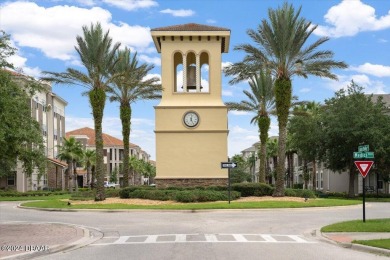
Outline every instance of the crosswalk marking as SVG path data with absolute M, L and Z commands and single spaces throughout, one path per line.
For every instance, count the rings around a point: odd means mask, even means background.
M 271 235 L 261 235 L 261 236 L 265 241 L 270 242 L 277 242 L 276 238 L 275 240 Z
M 263 234 L 162 234 L 158 235 L 148 235 L 126 236 L 122 236 L 116 237 L 116 240 L 108 239 L 103 238 L 95 243 L 90 245 L 96 246 L 115 245 L 145 244 L 187 243 L 297 243 L 317 243 L 314 241 L 310 241 L 299 235 Z
M 237 242 L 248 242 L 248 241 L 243 235 L 239 234 L 232 234 L 232 235 Z

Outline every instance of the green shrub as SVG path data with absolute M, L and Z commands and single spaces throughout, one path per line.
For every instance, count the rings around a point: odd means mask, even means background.
M 255 196 L 268 196 L 272 195 L 274 188 L 267 184 L 261 183 L 238 183 L 232 185 L 232 190 L 240 192 L 240 193 L 242 197 Z
M 301 183 L 296 183 L 298 184 L 293 184 L 293 189 L 303 189 L 303 185 L 305 184 Z
M 152 190 L 156 189 L 154 187 L 144 186 L 128 186 L 130 187 L 123 188 L 119 190 L 119 197 L 122 198 L 129 198 L 129 194 L 134 191 L 137 190 L 144 189 L 148 189 Z
M 286 188 L 288 189 L 285 189 L 284 195 L 286 196 L 293 197 L 297 197 L 297 194 L 294 189 Z
M 107 189 L 105 190 L 106 198 L 119 197 L 120 197 L 120 189 Z
M 302 190 L 303 189 L 294 189 L 286 188 L 285 191 L 285 196 L 297 197 L 308 198 L 316 198 L 314 191 L 306 189 Z
M 0 191 L 0 196 L 3 197 L 25 197 L 34 196 L 32 197 L 38 196 L 42 196 L 61 195 L 68 194 L 68 192 L 66 191 L 34 191 L 20 192 L 13 190 L 7 190 L 3 191 Z
M 129 193 L 129 198 L 138 198 L 142 199 L 159 200 L 163 201 L 170 200 L 173 198 L 173 194 L 177 191 L 168 190 L 156 189 L 157 190 L 143 189 L 139 189 L 138 190 L 134 190 L 134 191 Z
M 69 199 L 76 200 L 90 200 L 95 198 L 95 194 L 96 194 L 95 190 L 88 190 L 86 191 L 80 191 L 71 193 L 71 198 Z
M 222 201 L 227 201 L 228 199 L 228 192 L 226 191 L 204 190 L 194 190 L 190 191 L 178 191 L 175 193 L 174 200 L 181 202 L 187 203 L 192 202 L 201 202 Z M 234 200 L 240 197 L 240 193 L 236 191 L 232 191 L 231 194 L 231 200 Z

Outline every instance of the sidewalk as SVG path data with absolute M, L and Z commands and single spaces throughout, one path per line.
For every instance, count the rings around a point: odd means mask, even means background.
M 34 256 L 43 255 L 71 249 L 84 245 L 90 240 L 90 232 L 86 229 L 80 227 L 62 224 L 52 223 L 12 223 L 8 224 L 0 224 L 0 259 L 28 259 Z
M 322 236 L 330 241 L 339 245 L 343 247 L 350 248 L 362 251 L 373 253 L 385 254 L 390 255 L 390 250 L 379 248 L 373 247 L 357 244 L 352 243 L 352 241 L 357 240 L 365 240 L 386 239 L 390 239 L 390 233 L 388 232 L 379 233 L 365 232 L 330 232 L 328 233 L 321 233 Z

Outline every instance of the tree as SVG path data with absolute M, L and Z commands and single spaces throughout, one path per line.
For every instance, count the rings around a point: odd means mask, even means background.
M 24 87 L 12 80 L 10 72 L 0 69 L 0 177 L 4 177 L 12 174 L 16 171 L 18 159 L 21 164 L 24 172 L 30 177 L 34 171 L 34 169 L 38 169 L 38 177 L 45 173 L 46 163 L 46 157 L 44 151 L 43 137 L 39 123 L 31 117 L 31 109 L 30 105 L 27 101 L 31 99 L 35 92 L 43 88 L 33 80 L 26 77 Z
M 142 167 L 141 160 L 140 160 L 134 156 L 131 156 L 129 159 L 129 167 L 131 174 L 131 184 L 134 185 L 138 185 L 139 183 L 138 178 L 139 180 L 140 174 L 141 170 L 142 172 Z
M 260 136 L 260 151 L 259 155 L 260 159 L 259 176 L 259 182 L 265 183 L 266 152 L 266 144 L 268 137 L 268 132 L 271 124 L 270 115 L 275 110 L 275 102 L 273 84 L 273 80 L 270 74 L 263 70 L 249 79 L 250 91 L 244 90 L 243 92 L 249 100 L 244 100 L 238 103 L 234 102 L 227 102 L 226 104 L 229 110 L 247 111 L 255 113 L 255 116 L 251 119 L 251 123 L 257 123 L 258 125 Z
M 95 165 L 96 161 L 96 151 L 94 150 L 84 150 L 83 157 L 83 159 L 84 165 L 87 171 L 87 186 L 90 187 L 91 187 L 91 183 L 95 182 L 94 181 L 94 178 L 90 178 L 91 174 L 92 167 Z
M 335 96 L 325 101 L 324 111 L 322 111 L 320 120 L 323 130 L 323 144 L 320 155 L 326 163 L 327 167 L 334 171 L 348 171 L 349 177 L 349 196 L 354 197 L 354 183 L 357 172 L 356 166 L 354 164 L 353 154 L 357 149 L 359 145 L 369 145 L 371 151 L 380 151 L 388 145 L 387 140 L 389 125 L 389 116 L 385 114 L 386 108 L 381 100 L 373 102 L 371 97 L 362 93 L 363 88 L 359 86 L 352 81 L 346 90 L 342 89 L 336 92 Z M 376 157 L 377 162 L 389 155 L 384 152 L 379 152 L 380 157 Z
M 130 49 L 126 48 L 123 50 L 118 50 L 116 56 L 118 61 L 113 71 L 114 75 L 116 73 L 121 75 L 121 77 L 117 77 L 109 88 L 110 98 L 111 103 L 115 101 L 120 103 L 120 115 L 122 126 L 122 131 L 124 147 L 123 170 L 123 186 L 125 187 L 129 186 L 129 147 L 130 141 L 131 119 L 132 111 L 131 104 L 139 100 L 146 100 L 161 98 L 161 91 L 162 89 L 160 84 L 158 84 L 159 79 L 158 77 L 146 78 L 148 74 L 155 66 L 144 63 L 140 65 L 136 53 L 132 56 Z
M 268 164 L 268 172 L 269 184 L 272 184 L 272 176 L 274 172 L 275 174 L 276 167 L 278 160 L 278 139 L 276 138 L 269 138 L 267 141 L 267 146 L 266 150 L 267 154 L 267 164 L 269 163 L 269 159 L 272 158 L 273 162 L 273 170 L 271 173 L 271 168 Z
M 292 146 L 298 149 L 300 155 L 307 161 L 312 162 L 313 166 L 312 185 L 314 191 L 316 188 L 316 162 L 319 158 L 319 154 L 320 150 L 323 140 L 320 118 L 320 111 L 321 105 L 314 101 L 295 107 L 294 112 L 295 116 L 291 118 L 289 123 L 288 130 L 291 135 L 291 140 Z
M 91 24 L 90 27 L 82 26 L 83 36 L 76 36 L 77 43 L 76 50 L 87 73 L 69 67 L 65 72 L 60 73 L 54 72 L 43 72 L 48 76 L 43 79 L 58 83 L 65 84 L 80 85 L 88 89 L 84 94 L 88 95 L 94 121 L 96 156 L 96 177 L 97 181 L 95 201 L 101 201 L 105 199 L 104 179 L 105 173 L 104 169 L 103 154 L 102 121 L 106 98 L 106 92 L 109 86 L 119 75 L 111 74 L 116 63 L 116 53 L 120 45 L 119 43 L 112 45 L 112 39 L 109 35 L 109 31 L 104 33 L 100 23 L 95 24 Z
M 275 190 L 272 196 L 284 196 L 285 151 L 286 147 L 287 125 L 292 96 L 292 78 L 294 75 L 306 78 L 311 75 L 333 79 L 337 79 L 336 75 L 330 72 L 332 68 L 346 68 L 347 66 L 344 62 L 340 62 L 332 60 L 333 52 L 329 51 L 320 51 L 316 49 L 330 39 L 326 37 L 320 38 L 307 46 L 305 46 L 307 40 L 317 27 L 304 19 L 300 17 L 301 7 L 297 10 L 290 4 L 286 2 L 282 7 L 275 10 L 270 8 L 268 12 L 269 21 L 264 19 L 256 30 L 249 29 L 247 33 L 250 37 L 257 45 L 243 44 L 235 47 L 235 50 L 245 51 L 246 55 L 242 62 L 235 63 L 224 70 L 227 75 L 234 75 L 237 81 L 248 79 L 256 71 L 261 67 L 265 67 L 275 78 L 275 97 L 279 131 L 279 143 L 278 152 L 279 162 L 277 168 L 277 178 Z
M 248 166 L 249 166 L 248 162 L 244 160 L 244 158 L 240 155 L 234 155 L 231 160 L 237 164 L 237 167 L 230 170 L 230 179 L 231 183 L 241 183 L 247 181 L 247 182 L 251 181 L 251 174 L 248 170 Z
M 13 56 L 16 52 L 17 49 L 11 46 L 10 39 L 10 35 L 5 33 L 3 30 L 0 30 L 0 69 L 9 68 L 9 69 L 13 69 L 14 68 L 13 64 L 8 62 L 7 59 L 9 57 Z
M 57 156 L 59 159 L 67 162 L 68 166 L 65 172 L 65 185 L 68 185 L 69 191 L 73 190 L 71 186 L 68 181 L 69 181 L 71 174 L 73 174 L 74 184 L 73 184 L 77 192 L 77 170 L 76 172 L 77 165 L 77 161 L 81 160 L 82 154 L 82 148 L 81 143 L 77 141 L 74 137 L 69 137 L 68 139 L 64 137 L 63 140 L 64 140 L 63 145 L 58 148 L 60 148 L 59 152 Z

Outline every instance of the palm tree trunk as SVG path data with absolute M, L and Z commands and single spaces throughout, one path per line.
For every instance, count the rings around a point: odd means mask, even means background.
M 104 177 L 105 173 L 104 166 L 103 149 L 102 126 L 102 122 L 103 114 L 106 98 L 106 94 L 103 89 L 95 88 L 89 92 L 90 103 L 92 107 L 93 117 L 94 117 L 95 133 L 96 160 L 96 180 L 97 178 L 95 201 L 101 201 L 105 200 Z
M 259 119 L 258 123 L 260 135 L 260 152 L 259 159 L 260 157 L 259 177 L 259 182 L 261 183 L 265 183 L 265 174 L 266 154 L 266 144 L 268 137 L 268 133 L 270 126 L 270 118 L 265 115 L 261 115 Z
M 278 78 L 275 82 L 275 100 L 278 119 L 279 130 L 278 155 L 278 164 L 276 170 L 276 182 L 275 189 L 273 195 L 275 197 L 280 197 L 284 196 L 285 163 L 286 142 L 287 138 L 287 126 L 289 111 L 291 105 L 292 91 L 291 80 L 283 78 Z
M 123 169 L 123 186 L 128 188 L 129 184 L 129 146 L 130 140 L 131 118 L 131 108 L 129 102 L 124 102 L 126 103 L 121 103 L 120 108 L 120 115 L 122 126 L 122 131 L 124 147 Z
M 74 183 L 75 191 L 78 192 L 78 180 L 77 169 L 77 165 L 76 161 L 73 161 L 74 178 Z
M 72 169 L 72 163 L 69 159 L 67 162 L 67 164 L 68 166 L 66 170 L 65 171 L 65 189 L 69 189 L 67 190 L 71 191 L 70 186 L 70 169 Z
M 261 183 L 265 183 L 266 169 L 266 143 L 263 143 L 262 141 L 260 148 L 260 157 L 259 155 L 260 160 L 259 177 L 259 182 Z
M 313 160 L 313 174 L 312 181 L 313 187 L 313 191 L 316 191 L 316 180 L 317 182 L 316 178 L 316 174 L 317 170 L 316 167 L 317 169 L 316 164 L 316 160 Z
M 91 168 L 90 170 L 90 165 L 91 164 L 87 163 L 87 186 L 89 189 L 90 185 L 90 172 Z

